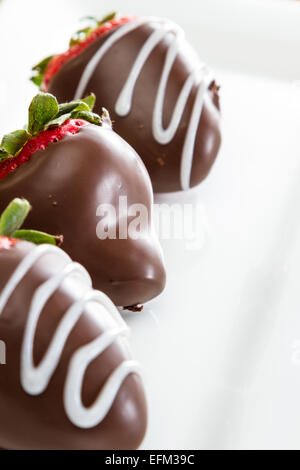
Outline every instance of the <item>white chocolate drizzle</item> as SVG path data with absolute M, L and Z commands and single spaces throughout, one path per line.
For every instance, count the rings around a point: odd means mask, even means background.
M 33 266 L 42 256 L 53 253 L 58 255 L 67 262 L 64 268 L 36 289 L 33 296 L 25 329 L 22 348 L 20 370 L 22 387 L 28 395 L 36 396 L 42 394 L 47 388 L 51 379 L 57 368 L 67 340 L 71 332 L 88 304 L 94 302 L 103 306 L 113 319 L 113 328 L 105 331 L 100 336 L 90 343 L 78 349 L 71 358 L 65 383 L 63 400 L 66 413 L 71 422 L 78 427 L 88 429 L 97 426 L 107 416 L 124 381 L 128 375 L 140 372 L 138 363 L 130 360 L 124 361 L 115 369 L 107 380 L 94 403 L 91 407 L 87 408 L 82 404 L 82 390 L 85 372 L 89 364 L 100 355 L 122 335 L 127 335 L 128 329 L 115 306 L 104 293 L 92 289 L 92 282 L 88 273 L 80 264 L 72 262 L 68 255 L 58 248 L 48 245 L 42 245 L 31 250 L 19 264 L 4 288 L 0 296 L 0 316 L 3 311 L 9 299 L 19 284 Z M 79 274 L 87 285 L 86 293 L 70 307 L 61 320 L 58 326 L 47 351 L 37 368 L 33 362 L 33 356 L 34 340 L 40 315 L 49 299 L 68 277 Z
M 139 53 L 116 103 L 115 108 L 116 114 L 122 117 L 127 116 L 131 111 L 134 91 L 137 81 L 148 58 L 158 44 L 168 35 L 172 37 L 167 53 L 154 106 L 152 129 L 154 139 L 162 145 L 167 145 L 173 140 L 181 121 L 190 95 L 194 87 L 198 87 L 197 93 L 185 139 L 181 160 L 180 179 L 182 190 L 190 189 L 190 183 L 197 132 L 202 112 L 206 92 L 212 81 L 210 73 L 205 65 L 199 62 L 195 65 L 195 69 L 189 75 L 178 97 L 169 126 L 164 130 L 163 123 L 163 113 L 168 81 L 182 42 L 186 39 L 183 30 L 177 25 L 165 19 L 153 18 L 139 18 L 119 27 L 116 31 L 112 33 L 87 64 L 79 82 L 74 99 L 81 99 L 99 63 L 108 50 L 122 37 L 146 23 L 154 23 L 159 26 L 146 40 Z

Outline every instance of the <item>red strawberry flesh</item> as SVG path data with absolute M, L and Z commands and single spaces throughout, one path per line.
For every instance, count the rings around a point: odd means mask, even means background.
M 46 92 L 48 88 L 49 84 L 51 80 L 66 63 L 70 60 L 78 56 L 82 52 L 97 39 L 104 34 L 113 31 L 117 28 L 135 19 L 135 17 L 123 17 L 121 18 L 117 18 L 103 24 L 98 28 L 90 33 L 84 40 L 77 44 L 72 46 L 65 52 L 59 55 L 54 56 L 50 61 L 46 69 L 41 87 L 42 91 Z
M 42 132 L 28 141 L 17 156 L 4 160 L 0 165 L 0 180 L 18 168 L 24 163 L 30 160 L 31 156 L 39 150 L 45 150 L 50 143 L 55 143 L 60 141 L 67 135 L 73 135 L 78 133 L 81 127 L 87 126 L 89 124 L 87 121 L 79 119 L 69 119 L 61 126 L 46 130 Z
M 7 249 L 9 249 L 15 245 L 18 241 L 17 239 L 14 239 L 6 237 L 0 237 L 0 250 Z

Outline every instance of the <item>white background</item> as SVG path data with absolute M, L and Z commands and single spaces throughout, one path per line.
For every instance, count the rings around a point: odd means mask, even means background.
M 219 158 L 209 178 L 198 189 L 186 194 L 160 197 L 156 201 L 193 202 L 200 205 L 203 223 L 197 251 L 188 250 L 185 242 L 163 241 L 168 271 L 168 284 L 165 293 L 146 307 L 143 314 L 127 316 L 132 328 L 132 342 L 135 354 L 144 365 L 150 412 L 149 428 L 144 448 L 228 449 L 249 448 L 300 448 L 300 262 L 299 210 L 300 204 L 300 2 L 285 0 L 263 0 L 139 1 L 121 0 L 109 5 L 111 10 L 120 8 L 123 13 L 139 13 L 170 17 L 182 25 L 203 59 L 212 65 L 221 84 L 224 141 Z M 77 19 L 87 14 L 105 14 L 104 4 L 95 0 L 1 0 L 0 5 L 0 133 L 22 126 L 25 121 L 28 103 L 35 90 L 27 80 L 31 65 L 49 54 L 64 50 L 71 33 L 77 26 Z

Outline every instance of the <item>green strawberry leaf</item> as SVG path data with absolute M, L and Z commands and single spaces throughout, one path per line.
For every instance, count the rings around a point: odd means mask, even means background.
M 71 47 L 79 43 L 85 39 L 93 30 L 93 28 L 89 27 L 79 30 L 73 34 L 70 40 L 69 45 Z
M 59 117 L 52 120 L 45 126 L 45 130 L 49 129 L 50 128 L 57 127 L 63 125 L 66 121 L 72 117 L 71 113 L 67 113 L 60 116 Z
M 31 209 L 30 203 L 26 200 L 17 198 L 11 202 L 2 214 L 0 218 L 0 236 L 12 237 L 15 231 L 19 229 L 23 224 Z
M 36 65 L 32 68 L 33 74 L 31 78 L 30 78 L 32 82 L 40 88 L 43 80 L 43 77 L 46 71 L 48 65 L 54 56 L 49 56 L 41 61 L 40 63 Z
M 10 157 L 9 153 L 7 153 L 4 149 L 0 148 L 0 162 L 1 162 L 5 160 Z
M 91 16 L 86 16 L 88 17 L 81 18 L 81 20 L 86 20 L 91 24 L 86 25 L 88 26 L 77 31 L 72 35 L 69 45 L 70 47 L 75 45 L 81 42 L 87 38 L 90 33 L 94 31 L 98 28 L 103 24 L 112 20 L 116 17 L 117 13 L 116 12 L 112 12 L 103 18 L 99 20 L 95 17 Z
M 117 14 L 117 12 L 113 12 L 107 15 L 99 21 L 98 19 L 98 26 L 100 26 L 105 23 L 110 21 L 116 18 Z
M 84 111 L 89 112 L 91 111 L 89 106 L 84 101 L 80 101 L 76 108 L 72 111 Z
M 76 110 L 85 110 L 89 112 L 90 110 L 89 106 L 85 103 L 81 101 L 72 101 L 74 102 L 67 103 L 60 105 L 59 106 L 59 112 L 56 117 L 60 117 L 61 116 L 72 112 Z
M 82 99 L 81 101 L 85 102 L 89 107 L 89 110 L 92 111 L 93 111 L 95 105 L 96 99 L 96 97 L 94 93 L 91 93 L 90 95 Z
M 13 233 L 12 237 L 18 239 L 25 241 L 31 242 L 37 245 L 46 244 L 54 245 L 55 246 L 59 246 L 61 245 L 63 241 L 63 237 L 61 236 L 53 236 L 43 232 L 32 230 L 17 230 L 17 231 Z
M 82 110 L 77 111 L 75 110 L 71 115 L 72 119 L 80 119 L 85 120 L 93 124 L 100 125 L 101 123 L 101 117 L 98 115 L 94 113 L 85 111 L 80 111 Z
M 80 103 L 80 101 L 73 101 L 69 103 L 64 103 L 59 105 L 59 110 L 56 116 L 57 117 L 59 117 L 65 114 L 67 114 L 73 111 L 77 108 Z
M 9 155 L 14 155 L 18 153 L 23 147 L 26 143 L 29 140 L 30 136 L 26 130 L 18 130 L 4 136 L 1 143 L 1 149 L 2 149 Z
M 71 112 L 75 110 L 81 110 L 92 111 L 93 108 L 96 100 L 96 98 L 94 94 L 92 94 L 87 97 L 81 100 L 78 100 L 72 101 L 68 103 L 59 104 L 59 111 L 56 117 L 59 117 L 63 115 Z
M 41 75 L 36 75 L 31 77 L 30 78 L 30 79 L 33 83 L 35 85 L 39 88 L 41 88 L 41 87 L 43 80 L 43 76 Z
M 94 23 L 94 26 L 98 25 L 99 20 L 97 20 L 99 19 L 93 16 L 84 16 L 86 17 L 82 17 L 80 20 L 80 21 L 84 21 L 86 20 Z
M 48 56 L 48 57 L 44 59 L 39 63 L 32 68 L 33 71 L 37 71 L 38 72 L 43 73 L 45 72 L 49 62 L 51 61 L 54 56 Z
M 29 115 L 28 132 L 32 135 L 36 135 L 40 133 L 48 122 L 55 118 L 59 111 L 58 103 L 56 99 L 53 95 L 46 93 L 40 93 L 34 97 L 30 105 L 29 110 Z

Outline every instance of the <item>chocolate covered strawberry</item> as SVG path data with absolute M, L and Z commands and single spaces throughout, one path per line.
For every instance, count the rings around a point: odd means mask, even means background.
M 183 30 L 177 25 L 166 19 L 149 17 L 143 18 L 131 17 L 115 18 L 109 17 L 98 23 L 94 18 L 91 24 L 76 34 L 68 49 L 65 53 L 48 58 L 34 68 L 33 81 L 44 90 L 55 94 L 59 101 L 79 98 L 90 92 L 94 92 L 103 105 L 109 109 L 117 132 L 134 147 L 143 160 L 149 172 L 155 192 L 175 191 L 196 186 L 207 176 L 217 156 L 221 141 L 220 124 L 219 89 L 209 69 L 200 61 L 195 52 L 186 40 Z
M 147 410 L 139 366 L 131 357 L 126 336 L 128 331 L 116 308 L 105 294 L 92 289 L 91 280 L 86 270 L 80 265 L 71 261 L 68 255 L 56 246 L 56 238 L 41 232 L 20 230 L 21 225 L 29 211 L 30 205 L 26 200 L 15 199 L 0 217 L 0 338 L 6 349 L 6 364 L 1 366 L 0 379 L 0 448 L 15 450 L 64 449 L 136 449 L 143 439 L 147 422 Z
M 96 287 L 111 297 L 115 304 L 126 307 L 134 307 L 151 299 L 163 290 L 165 282 L 165 272 L 160 247 L 152 227 L 152 191 L 150 179 L 142 162 L 134 150 L 112 130 L 108 113 L 104 110 L 102 116 L 92 113 L 95 96 L 91 95 L 84 99 L 58 105 L 57 100 L 50 94 L 41 93 L 33 99 L 29 109 L 29 121 L 26 129 L 16 131 L 4 137 L 0 146 L 0 210 L 4 208 L 13 197 L 24 197 L 30 200 L 35 209 L 30 213 L 26 223 L 43 231 L 63 234 L 65 249 L 73 259 L 82 263 L 89 271 Z M 136 219 L 133 214 L 125 214 L 119 210 L 120 200 L 125 198 L 128 209 L 141 206 L 147 213 L 147 224 L 142 226 L 139 237 L 131 237 L 129 229 Z M 107 208 L 114 212 L 112 216 L 106 213 Z

